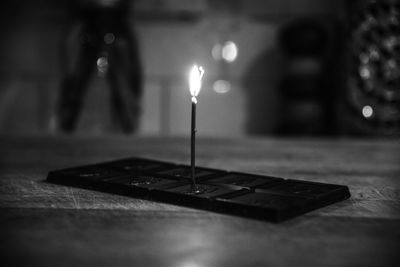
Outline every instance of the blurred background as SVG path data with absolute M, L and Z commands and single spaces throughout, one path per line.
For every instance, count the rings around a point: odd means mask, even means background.
M 304 136 L 369 136 L 384 137 L 400 135 L 400 5 L 396 0 L 366 1 L 312 0 L 60 0 L 2 0 L 0 6 L 0 134 L 13 135 L 58 133 L 63 134 L 116 134 L 166 136 L 188 136 L 190 131 L 190 111 L 191 103 L 188 85 L 189 70 L 196 63 L 205 68 L 203 87 L 198 98 L 197 117 L 198 136 L 240 137 L 247 135 Z

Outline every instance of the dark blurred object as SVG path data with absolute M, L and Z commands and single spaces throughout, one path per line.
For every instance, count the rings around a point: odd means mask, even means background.
M 338 99 L 341 93 L 340 74 L 339 67 L 342 63 L 342 41 L 339 21 L 331 19 L 316 18 L 295 19 L 283 27 L 279 34 L 279 44 L 283 54 L 283 62 L 282 77 L 279 86 L 281 97 L 281 109 L 279 116 L 278 134 L 295 135 L 334 135 L 337 131 L 337 119 L 336 112 Z
M 65 40 L 64 56 L 65 76 L 62 86 L 57 113 L 58 126 L 62 131 L 70 132 L 76 129 L 78 119 L 81 112 L 85 94 L 87 90 L 89 81 L 96 67 L 99 75 L 107 79 L 111 87 L 110 93 L 112 120 L 126 133 L 130 133 L 136 130 L 140 111 L 139 107 L 142 88 L 142 76 L 137 41 L 130 26 L 129 14 L 131 0 L 77 0 L 70 3 L 71 19 L 66 35 L 66 40 L 78 27 L 79 31 L 79 38 L 74 40 L 74 44 L 80 43 L 76 51 L 67 48 L 69 42 Z M 70 59 L 77 57 L 75 64 L 71 64 Z M 69 65 L 73 65 L 72 70 L 67 69 Z
M 382 0 L 380 1 L 352 1 L 349 6 L 350 28 L 349 61 L 350 67 L 348 81 L 347 107 L 349 116 L 346 122 L 346 128 L 349 133 L 357 134 L 383 136 L 400 135 L 400 2 L 395 0 Z

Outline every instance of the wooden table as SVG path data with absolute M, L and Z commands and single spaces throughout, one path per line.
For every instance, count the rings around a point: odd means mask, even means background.
M 184 267 L 221 266 L 400 266 L 400 143 L 395 141 L 243 139 L 239 140 L 213 139 L 198 139 L 198 163 L 202 166 L 250 172 L 284 177 L 349 185 L 352 195 L 350 199 L 279 224 L 197 210 L 188 208 L 44 183 L 48 170 L 132 156 L 142 156 L 188 164 L 189 156 L 189 143 L 187 139 L 134 138 L 48 137 L 0 138 L 0 215 L 1 260 L 9 266 L 17 265 L 26 266 L 94 266 L 180 266 Z

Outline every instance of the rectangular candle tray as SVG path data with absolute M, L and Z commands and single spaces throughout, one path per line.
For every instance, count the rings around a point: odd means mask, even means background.
M 213 169 L 208 168 L 196 167 L 196 178 L 197 190 L 194 194 L 191 189 L 190 166 L 176 164 L 140 158 L 131 158 L 60 170 L 50 171 L 47 178 L 48 182 L 89 189 L 180 205 L 199 209 L 260 219 L 277 222 L 285 220 L 348 198 L 350 194 L 347 186 L 278 178 L 274 177 Z

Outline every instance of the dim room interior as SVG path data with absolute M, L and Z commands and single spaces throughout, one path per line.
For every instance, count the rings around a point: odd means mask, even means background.
M 188 267 L 221 266 L 399 266 L 400 211 L 400 5 L 398 0 L 31 0 L 1 0 L 0 7 L 0 257 L 8 266 L 175 266 Z

